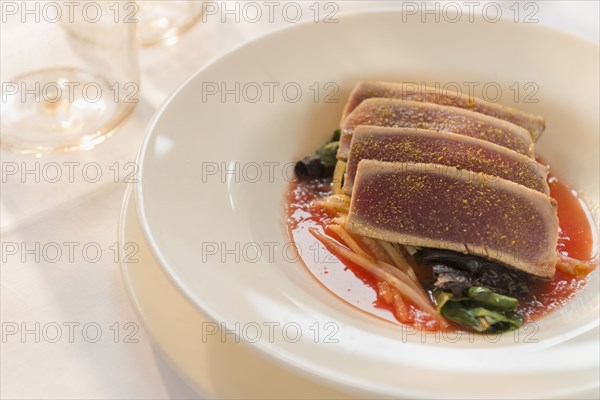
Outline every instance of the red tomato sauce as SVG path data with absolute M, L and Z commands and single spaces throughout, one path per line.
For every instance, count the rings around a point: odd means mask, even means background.
M 289 236 L 306 268 L 324 287 L 348 303 L 365 312 L 394 323 L 399 323 L 391 306 L 377 297 L 377 279 L 361 267 L 345 260 L 340 260 L 332 254 L 309 232 L 309 228 L 315 228 L 323 234 L 326 225 L 332 224 L 332 218 L 323 208 L 313 205 L 313 201 L 330 194 L 330 184 L 326 182 L 313 182 L 294 182 L 290 184 L 286 206 L 286 220 Z M 560 231 L 557 250 L 566 255 L 584 261 L 594 259 L 594 223 L 589 209 L 574 190 L 554 176 L 549 174 L 548 180 L 551 196 L 557 201 Z M 532 294 L 530 298 L 520 299 L 517 311 L 523 314 L 526 321 L 532 321 L 563 305 L 577 293 L 586 283 L 586 277 L 574 277 L 558 270 L 551 281 L 536 280 L 529 285 Z M 409 305 L 416 326 L 428 330 L 436 330 L 436 325 L 429 315 Z M 415 269 L 420 278 L 426 277 L 432 273 L 422 266 Z

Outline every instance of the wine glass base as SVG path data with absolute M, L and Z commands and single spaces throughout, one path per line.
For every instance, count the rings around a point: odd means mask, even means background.
M 40 154 L 91 148 L 108 137 L 133 109 L 137 100 L 124 98 L 121 83 L 107 81 L 104 77 L 80 69 L 68 68 L 52 68 L 31 72 L 3 83 L 1 108 L 2 120 L 0 126 L 0 146 L 14 152 Z

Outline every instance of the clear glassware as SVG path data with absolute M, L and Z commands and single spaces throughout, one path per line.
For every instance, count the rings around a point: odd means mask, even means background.
M 2 83 L 0 110 L 0 143 L 2 147 L 15 152 L 40 154 L 90 148 L 102 141 L 132 112 L 138 100 L 139 92 L 139 73 L 135 32 L 137 23 L 135 2 L 93 1 L 63 2 L 40 1 L 15 2 L 2 5 L 0 78 Z
M 158 44 L 171 44 L 176 42 L 180 35 L 196 24 L 201 18 L 203 11 L 202 1 L 195 0 L 179 1 L 138 1 L 139 7 L 138 42 L 143 46 L 150 46 Z

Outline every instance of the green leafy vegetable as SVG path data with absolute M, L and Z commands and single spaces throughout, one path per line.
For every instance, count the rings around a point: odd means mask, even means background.
M 332 167 L 336 165 L 337 159 L 336 154 L 337 156 L 337 152 L 339 145 L 339 141 L 338 141 L 328 143 L 316 150 L 316 154 L 318 155 L 320 159 L 322 164 L 327 167 Z
M 495 311 L 480 307 L 469 309 L 469 312 L 481 321 L 485 320 L 493 332 L 504 332 L 519 328 L 523 323 L 523 317 L 519 314 L 511 311 L 505 312 Z
M 340 140 L 341 135 L 341 131 L 342 130 L 338 129 L 333 132 L 332 137 L 330 140 L 330 142 L 336 142 Z
M 441 313 L 444 317 L 450 320 L 465 326 L 473 329 L 478 332 L 483 332 L 489 329 L 490 325 L 488 324 L 486 320 L 481 320 L 472 314 L 469 309 L 464 307 L 460 302 L 450 302 L 442 308 Z
M 459 302 L 468 300 L 468 298 L 455 296 L 453 293 L 445 291 L 440 290 L 436 290 L 434 293 L 434 298 L 436 306 L 436 310 L 440 313 L 442 309 L 449 301 L 455 302 Z
M 496 293 L 488 288 L 480 286 L 471 286 L 467 291 L 467 296 L 472 299 L 482 304 L 482 305 L 492 307 L 496 309 L 505 310 L 514 310 L 518 303 L 518 300 L 515 298 L 503 295 Z
M 517 299 L 511 297 L 500 295 L 485 287 L 474 286 L 467 290 L 467 296 L 457 296 L 450 292 L 439 290 L 434 291 L 434 297 L 436 305 L 436 309 L 446 318 L 459 324 L 470 328 L 478 332 L 504 332 L 519 328 L 523 323 L 523 317 L 519 314 L 512 311 L 517 306 Z

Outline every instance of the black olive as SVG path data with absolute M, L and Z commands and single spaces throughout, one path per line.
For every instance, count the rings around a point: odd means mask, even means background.
M 530 293 L 528 285 L 531 280 L 526 274 L 497 262 L 482 257 L 445 250 L 429 248 L 421 248 L 415 256 L 418 262 L 434 267 L 434 278 L 438 278 L 434 283 L 436 287 L 444 288 L 457 293 L 470 281 L 472 285 L 487 287 L 501 294 L 515 297 L 524 296 Z M 450 271 L 454 268 L 458 271 Z
M 320 159 L 317 155 L 313 156 L 306 157 L 296 163 L 294 171 L 296 175 L 299 180 L 309 180 L 328 178 L 333 177 L 334 167 L 327 167 L 322 164 Z

